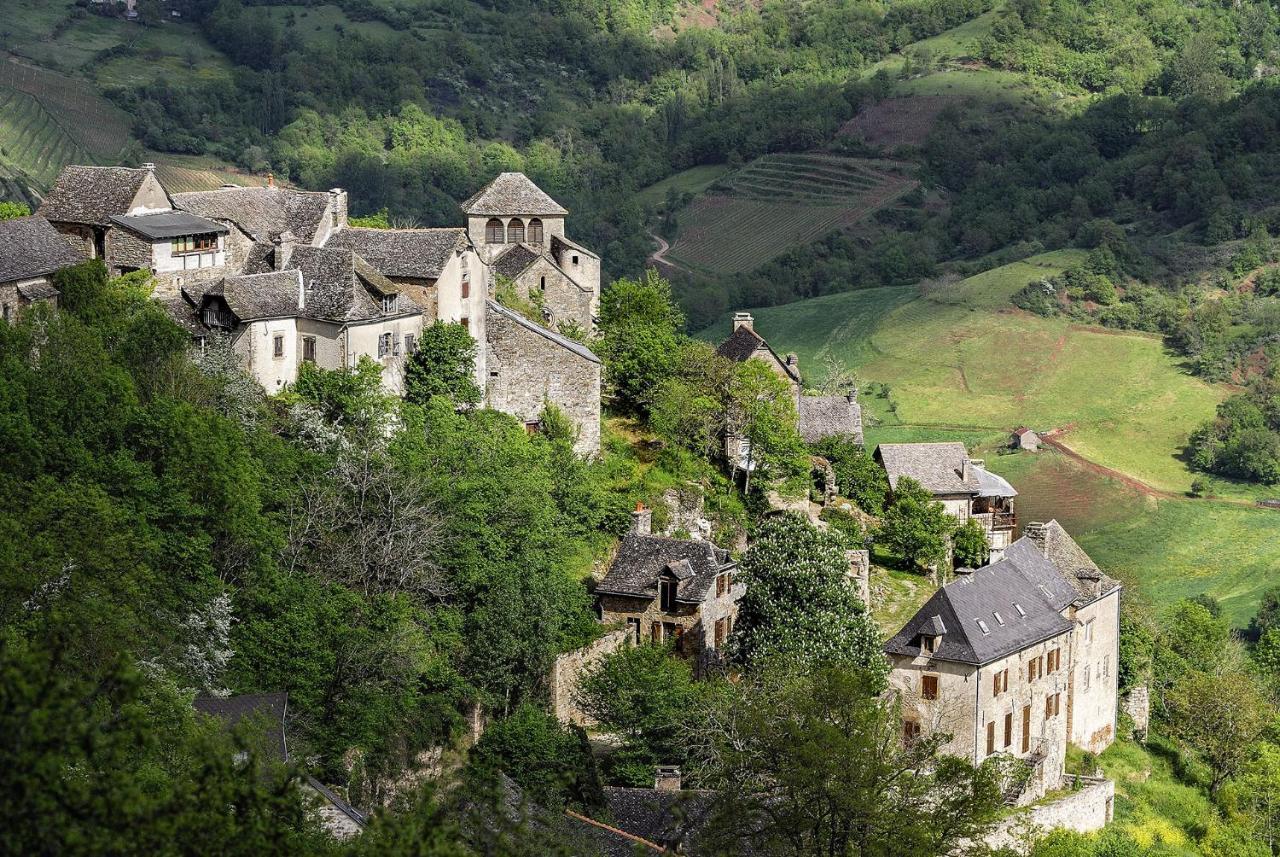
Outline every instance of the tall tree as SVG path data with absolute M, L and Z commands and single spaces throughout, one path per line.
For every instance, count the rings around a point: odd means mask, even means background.
M 406 400 L 423 405 L 433 396 L 444 396 L 461 405 L 472 405 L 481 402 L 482 394 L 475 380 L 476 342 L 462 325 L 437 321 L 423 330 L 415 351 L 409 358 L 405 372 Z

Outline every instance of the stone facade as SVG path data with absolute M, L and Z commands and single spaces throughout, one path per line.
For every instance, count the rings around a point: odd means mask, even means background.
M 128 270 L 152 270 L 152 245 L 141 237 L 125 229 L 116 227 L 107 231 L 105 240 L 106 258 L 109 274 L 115 277 Z
M 548 326 L 554 328 L 562 322 L 576 323 L 585 331 L 591 331 L 593 320 L 593 305 L 596 295 L 589 289 L 582 287 L 546 257 L 540 257 L 532 262 L 514 281 L 520 294 L 540 295 L 543 305 L 544 319 Z
M 1133 735 L 1139 740 L 1145 740 L 1149 729 L 1150 717 L 1150 693 L 1147 685 L 1140 685 L 1130 689 L 1128 693 L 1121 700 L 1122 709 L 1133 722 Z
M 1068 713 L 1069 737 L 1072 743 L 1092 753 L 1101 753 L 1114 741 L 1117 711 L 1118 677 L 1117 673 L 1119 634 L 1119 589 L 1110 594 L 1074 611 L 1075 628 L 1071 643 L 1072 683 Z
M 575 448 L 580 454 L 596 454 L 600 446 L 600 413 L 601 363 L 584 346 L 570 347 L 563 338 L 489 301 L 485 316 L 486 405 L 510 414 L 534 428 L 547 402 L 557 405 L 572 421 L 579 432 Z
M 607 656 L 630 644 L 634 636 L 624 628 L 611 631 L 587 646 L 558 656 L 554 660 L 549 677 L 549 688 L 553 713 L 562 723 L 579 725 L 585 727 L 594 726 L 596 722 L 578 707 L 576 696 L 581 679 Z

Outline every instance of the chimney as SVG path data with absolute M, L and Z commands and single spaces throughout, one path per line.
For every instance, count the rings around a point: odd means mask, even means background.
M 1043 522 L 1030 522 L 1025 525 L 1023 531 L 1023 535 L 1035 544 L 1044 555 L 1048 556 L 1047 533 L 1047 525 Z
M 664 765 L 658 765 L 655 771 L 655 781 L 654 790 L 661 791 L 680 792 L 682 787 L 682 779 L 681 770 L 678 766 Z
M 652 524 L 652 510 L 644 506 L 643 502 L 637 502 L 635 510 L 632 512 L 633 524 L 632 532 L 639 535 L 650 535 Z
M 968 577 L 974 574 L 975 569 L 968 567 L 959 567 L 954 569 L 954 574 L 957 578 Z
M 962 461 L 961 480 L 967 483 L 973 478 L 973 461 L 966 456 Z
M 333 188 L 328 191 L 331 198 L 330 205 L 333 217 L 333 230 L 344 228 L 348 225 L 348 195 L 346 191 L 340 188 Z
M 274 248 L 273 254 L 274 264 L 274 270 L 279 271 L 286 269 L 291 258 L 296 242 L 295 237 L 291 231 L 286 230 L 272 240 Z
M 740 328 L 744 327 L 748 330 L 754 332 L 754 323 L 753 316 L 747 312 L 735 312 L 733 322 L 733 332 L 735 332 Z
M 273 172 L 268 172 L 266 179 L 266 186 L 270 188 L 275 187 L 275 183 L 274 176 Z

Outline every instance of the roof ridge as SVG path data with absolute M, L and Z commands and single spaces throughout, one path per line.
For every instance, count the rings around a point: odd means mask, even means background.
M 666 848 L 644 838 L 598 821 L 582 814 L 566 809 L 565 815 L 598 828 L 623 837 L 629 840 L 648 847 L 659 853 L 668 853 Z
M 502 315 L 570 351 L 592 362 L 601 363 L 600 358 L 584 344 L 577 342 L 533 322 L 522 315 L 501 305 L 495 300 L 486 298 L 486 306 Z

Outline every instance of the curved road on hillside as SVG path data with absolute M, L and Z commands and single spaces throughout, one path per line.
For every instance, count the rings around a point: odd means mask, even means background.
M 650 255 L 649 260 L 657 266 L 663 266 L 687 272 L 686 268 L 666 258 L 666 253 L 671 249 L 669 243 L 656 233 L 650 232 L 649 236 L 654 239 L 658 246 L 656 250 Z

